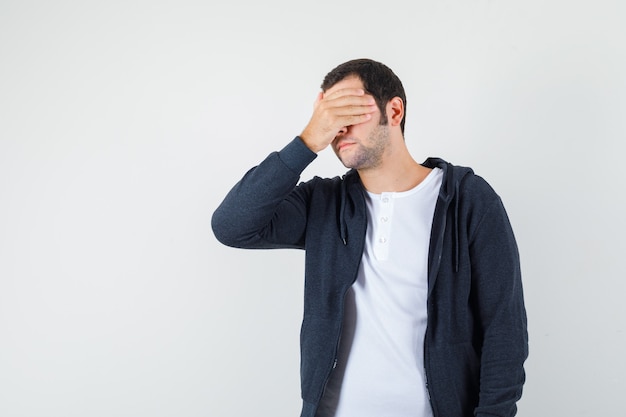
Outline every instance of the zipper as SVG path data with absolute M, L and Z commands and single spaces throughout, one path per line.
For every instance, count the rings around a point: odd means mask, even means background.
M 319 407 L 319 403 L 323 397 L 328 383 L 333 370 L 337 367 L 338 363 L 338 355 L 339 347 L 341 342 L 343 329 L 343 317 L 345 309 L 345 298 L 349 289 L 355 282 L 358 274 L 358 267 L 357 265 L 357 270 L 352 281 L 346 288 L 343 293 L 342 298 L 342 304 L 341 313 L 342 323 L 339 329 L 339 335 L 334 349 L 333 360 L 330 370 L 328 371 L 322 388 L 321 394 L 317 402 Z M 360 265 L 360 260 L 358 265 Z
M 427 326 L 424 343 L 424 377 L 426 389 L 430 406 L 433 413 L 433 417 L 437 417 L 438 413 L 432 396 L 431 389 L 429 382 L 429 371 L 428 371 L 430 363 L 429 361 L 428 344 L 427 342 L 429 329 Z
M 338 353 L 343 331 L 343 319 L 345 311 L 345 299 L 348 291 L 352 286 L 358 277 L 358 273 L 365 244 L 365 239 L 367 224 L 367 220 L 365 220 L 365 226 L 363 229 L 363 233 L 361 237 L 361 251 L 360 249 L 361 256 L 358 261 L 352 279 L 343 291 L 340 316 L 341 316 L 341 324 L 339 330 L 339 334 L 334 348 L 333 361 L 331 367 L 326 375 L 320 396 L 317 400 L 316 411 L 327 387 L 331 374 L 338 364 Z
M 437 243 L 436 263 L 433 266 L 432 271 L 429 271 L 429 287 L 427 297 L 427 317 L 433 317 L 432 316 L 433 311 L 431 296 L 433 290 L 440 266 L 443 250 L 443 245 L 447 223 L 447 217 L 449 209 L 449 202 L 444 200 L 445 205 L 445 209 L 441 226 L 441 230 L 439 234 L 439 239 Z M 427 394 L 431 408 L 433 412 L 433 417 L 437 417 L 438 413 L 435 404 L 429 382 L 429 369 L 430 367 L 428 341 L 429 340 L 430 326 L 428 326 L 428 318 L 427 319 L 427 326 L 424 339 L 424 376 Z M 430 287 L 431 273 L 433 282 L 432 288 Z

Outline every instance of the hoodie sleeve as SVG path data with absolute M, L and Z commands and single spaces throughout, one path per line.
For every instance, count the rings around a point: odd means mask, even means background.
M 257 166 L 248 171 L 244 176 L 231 190 L 213 214 L 211 223 L 214 234 L 219 241 L 226 245 L 239 248 L 302 248 L 304 244 L 304 234 L 306 227 L 306 219 L 308 186 L 297 186 L 302 171 L 318 156 L 306 147 L 298 136 L 279 152 L 273 152 Z
M 508 217 L 500 198 L 496 197 L 488 207 L 473 234 L 470 241 L 470 255 L 472 259 L 472 277 L 477 312 L 483 336 L 481 359 L 479 404 L 475 411 L 476 417 L 510 417 L 516 415 L 516 402 L 521 398 L 525 375 L 523 364 L 528 355 L 527 321 L 524 304 L 518 249 Z

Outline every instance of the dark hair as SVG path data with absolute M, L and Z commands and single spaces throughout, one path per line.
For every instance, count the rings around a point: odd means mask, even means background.
M 385 125 L 389 122 L 386 113 L 386 105 L 393 97 L 400 97 L 403 102 L 406 116 L 406 95 L 402 84 L 400 80 L 393 71 L 382 63 L 369 59 L 356 59 L 341 64 L 328 73 L 324 79 L 321 86 L 322 90 L 326 91 L 337 83 L 350 76 L 356 76 L 362 81 L 365 91 L 373 96 L 381 113 L 380 125 Z M 405 117 L 403 117 L 400 125 L 402 133 L 404 133 Z

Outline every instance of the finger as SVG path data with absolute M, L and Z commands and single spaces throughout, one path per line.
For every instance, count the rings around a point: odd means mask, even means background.
M 324 94 L 323 92 L 319 92 L 316 97 L 315 101 L 314 102 L 314 107 L 317 107 L 318 105 L 322 100 L 324 96 Z
M 379 110 L 376 104 L 359 105 L 329 106 L 327 106 L 325 102 L 318 110 L 319 115 L 324 119 L 331 121 L 333 120 L 332 124 L 336 125 L 340 124 L 346 126 L 345 121 L 339 120 L 345 117 L 356 116 L 367 114 L 371 114 L 372 115 L 379 111 Z
M 335 105 L 364 105 L 375 104 L 375 100 L 373 96 L 369 95 L 364 95 L 360 96 L 356 95 L 344 95 L 340 96 L 326 99 L 324 100 Z
M 324 93 L 323 95 L 325 99 L 332 99 L 344 96 L 364 96 L 366 92 L 362 89 L 358 88 L 344 88 L 346 89 L 342 89 L 334 91 L 330 93 Z
M 372 118 L 372 113 L 366 113 L 362 114 L 358 114 L 346 116 L 342 117 L 341 119 L 343 122 L 342 126 L 350 126 L 357 125 L 362 123 L 366 123 L 368 121 Z
M 318 107 L 315 112 L 320 118 L 319 120 L 325 120 L 332 126 L 346 126 L 354 123 L 350 120 L 346 121 L 346 119 L 355 116 L 361 116 L 367 114 L 372 115 L 379 110 L 376 104 L 360 104 L 352 105 L 354 104 L 335 106 L 326 102 L 322 102 Z
M 369 96 L 359 96 L 347 95 L 328 99 L 324 99 L 318 104 L 332 112 L 337 111 L 344 113 L 347 111 L 352 111 L 355 109 L 368 110 L 376 107 L 376 103 L 373 97 Z
M 333 112 L 338 116 L 345 116 L 367 114 L 372 114 L 379 110 L 376 104 L 367 104 L 365 105 L 353 105 L 334 107 Z

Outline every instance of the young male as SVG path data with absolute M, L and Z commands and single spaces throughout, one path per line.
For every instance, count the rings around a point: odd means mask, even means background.
M 419 417 L 514 416 L 525 378 L 523 365 L 528 353 L 526 318 L 516 242 L 502 202 L 490 186 L 470 169 L 432 158 L 419 165 L 411 156 L 404 141 L 405 92 L 399 79 L 386 65 L 365 58 L 343 63 L 326 75 L 310 121 L 301 134 L 278 152 L 274 152 L 238 182 L 212 216 L 214 235 L 224 244 L 244 248 L 298 248 L 306 250 L 304 315 L 301 332 L 301 363 L 302 417 Z M 317 153 L 330 146 L 349 171 L 341 178 L 316 178 L 298 185 L 301 172 L 315 159 Z

